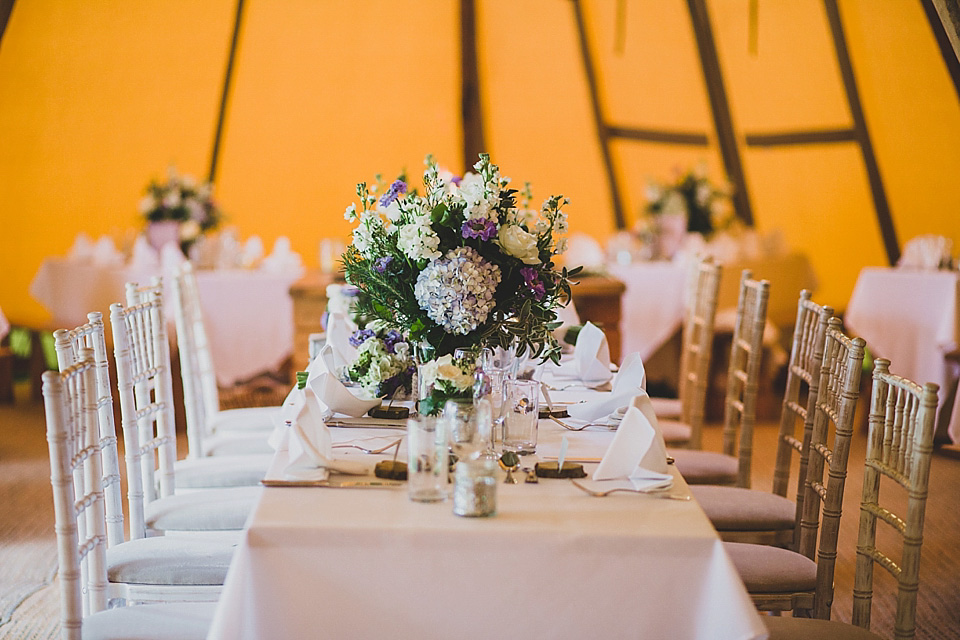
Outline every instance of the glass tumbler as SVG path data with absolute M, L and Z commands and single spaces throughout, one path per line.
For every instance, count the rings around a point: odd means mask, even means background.
M 431 416 L 420 416 L 407 420 L 408 475 L 408 495 L 411 500 L 419 502 L 434 502 L 446 499 L 448 470 L 448 453 L 443 421 Z
M 538 433 L 539 405 L 540 384 L 533 380 L 508 380 L 504 383 L 503 416 L 503 450 L 508 451 L 514 451 L 520 454 L 530 454 L 535 452 Z

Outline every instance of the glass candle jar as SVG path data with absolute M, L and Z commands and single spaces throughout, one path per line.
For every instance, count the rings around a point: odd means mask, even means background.
M 481 459 L 468 461 L 462 460 L 456 465 L 454 477 L 453 508 L 454 514 L 467 517 L 485 517 L 494 515 L 496 511 L 496 480 L 495 473 L 496 465 L 493 461 Z

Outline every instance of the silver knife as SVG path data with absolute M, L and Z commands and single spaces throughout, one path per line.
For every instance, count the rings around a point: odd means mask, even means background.
M 312 487 L 335 488 L 375 488 L 396 487 L 403 486 L 405 483 L 399 481 L 385 480 L 339 480 L 335 481 L 325 480 L 300 480 L 268 479 L 264 478 L 260 482 L 263 486 L 270 487 Z
M 364 428 L 401 429 L 407 429 L 406 421 L 395 421 L 371 418 L 364 419 L 358 418 L 356 419 L 336 419 L 328 420 L 324 423 L 329 427 Z

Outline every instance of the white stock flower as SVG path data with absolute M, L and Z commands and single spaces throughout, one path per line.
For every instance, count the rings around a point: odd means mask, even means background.
M 417 221 L 399 227 L 399 237 L 396 244 L 411 260 L 434 260 L 443 255 L 437 250 L 441 241 L 429 224 L 429 219 L 421 218 Z
M 348 221 L 353 221 L 357 218 L 356 203 L 351 203 L 345 210 L 344 215 L 344 219 Z
M 180 224 L 179 229 L 179 237 L 181 241 L 191 241 L 195 239 L 200 235 L 201 231 L 199 223 L 195 219 L 190 219 Z
M 519 259 L 526 264 L 536 264 L 540 263 L 537 245 L 537 237 L 517 225 L 509 224 L 501 226 L 498 236 L 498 242 L 505 253 Z

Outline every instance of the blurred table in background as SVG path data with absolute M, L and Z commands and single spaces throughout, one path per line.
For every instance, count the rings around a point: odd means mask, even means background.
M 611 361 L 619 363 L 623 352 L 623 338 L 621 333 L 622 297 L 626 289 L 624 282 L 616 278 L 597 275 L 583 275 L 576 278 L 571 289 L 573 303 L 582 323 L 588 321 L 602 327 L 608 339 Z
M 890 359 L 890 372 L 910 379 L 919 384 L 930 382 L 940 385 L 940 408 L 937 433 L 941 441 L 948 436 L 954 442 L 960 442 L 960 404 L 955 402 L 958 380 L 958 363 L 946 357 L 960 346 L 960 272 L 867 267 L 861 270 L 843 319 L 850 331 L 864 339 L 875 356 Z
M 293 343 L 293 306 L 289 292 L 290 285 L 300 277 L 301 271 L 279 273 L 253 269 L 212 269 L 196 271 L 198 287 L 219 385 L 227 387 L 261 373 L 278 369 L 291 354 Z M 53 327 L 69 329 L 87 322 L 87 313 L 97 311 L 103 313 L 110 341 L 109 308 L 112 303 L 125 302 L 125 282 L 148 283 L 151 278 L 161 275 L 158 269 L 102 266 L 59 258 L 48 258 L 43 262 L 30 287 L 30 295 L 51 312 Z M 165 312 L 171 324 L 170 337 L 174 340 L 172 298 L 168 292 L 165 296 Z

